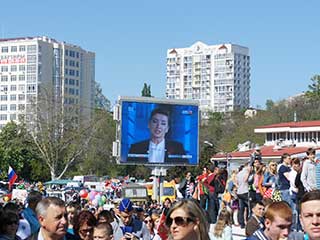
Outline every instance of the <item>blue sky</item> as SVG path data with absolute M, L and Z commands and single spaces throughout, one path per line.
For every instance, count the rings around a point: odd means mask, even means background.
M 46 35 L 60 41 L 64 41 L 78 45 L 85 49 L 96 53 L 96 80 L 101 84 L 104 93 L 113 104 L 119 95 L 128 96 L 140 96 L 144 82 L 151 84 L 151 90 L 154 97 L 165 98 L 166 64 L 166 50 L 170 48 L 188 47 L 198 40 L 208 44 L 234 43 L 250 48 L 251 64 L 251 82 L 250 101 L 253 108 L 260 104 L 263 108 L 267 99 L 271 99 L 275 101 L 306 91 L 312 75 L 319 73 L 320 57 L 320 13 L 320 1 L 314 0 L 304 1 L 216 1 L 212 0 L 204 1 L 145 0 L 109 1 L 105 0 L 97 1 L 62 0 L 48 1 L 33 0 L 25 1 L 10 0 L 0 2 L 1 16 L 0 24 L 1 36 L 6 38 L 28 36 L 39 36 Z

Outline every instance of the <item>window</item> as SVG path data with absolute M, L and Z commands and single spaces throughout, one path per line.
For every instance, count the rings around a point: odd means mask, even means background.
M 27 93 L 36 92 L 36 85 L 34 84 L 28 84 L 27 87 Z
M 20 101 L 25 100 L 25 95 L 23 94 L 19 94 L 18 97 L 19 102 Z
M 16 120 L 16 114 L 10 114 L 10 120 Z
M 19 75 L 19 81 L 24 81 L 25 79 L 25 75 Z
M 30 63 L 36 63 L 36 55 L 28 55 L 27 58 L 27 62 Z
M 65 59 L 65 65 L 68 66 L 68 59 Z
M 36 65 L 34 64 L 30 65 L 27 65 L 27 73 L 36 73 Z
M 20 47 L 19 45 L 19 50 L 20 52 L 24 52 L 25 50 L 25 45 L 21 45 Z
M 24 91 L 25 89 L 25 85 L 18 85 L 18 90 L 20 91 Z
M 8 47 L 2 47 L 1 50 L 2 53 L 8 53 Z
M 35 45 L 28 45 L 27 48 L 27 52 L 30 53 L 35 53 L 36 51 L 37 46 Z
M 25 109 L 25 105 L 23 104 L 18 104 L 18 110 L 24 110 Z
M 16 104 L 10 104 L 10 110 L 15 111 L 16 109 Z
M 27 82 L 30 83 L 36 82 L 36 75 L 31 74 L 29 75 L 28 73 L 27 78 Z
M 25 65 L 19 65 L 19 71 L 25 71 Z
M 17 90 L 17 86 L 15 85 L 11 85 L 10 88 L 11 91 L 16 91 Z
M 10 100 L 12 101 L 16 101 L 16 95 L 10 95 Z
M 76 52 L 76 58 L 79 58 L 79 52 Z
M 0 107 L 0 111 L 6 111 L 7 109 L 7 105 L 5 104 L 1 104 Z
M 68 56 L 69 52 L 66 48 L 65 53 L 65 55 Z
M 1 82 L 7 82 L 8 80 L 8 76 L 4 75 L 2 76 L 1 77 Z
M 7 120 L 7 115 L 5 114 L 0 114 L 0 120 Z
M 8 85 L 0 85 L 0 91 L 2 91 L 7 92 L 8 90 Z
M 1 72 L 8 72 L 8 66 L 1 66 Z
M 0 95 L 0 101 L 7 101 L 7 95 Z
M 17 52 L 17 46 L 11 46 L 11 52 Z
M 17 65 L 11 65 L 11 72 L 13 72 L 17 71 Z

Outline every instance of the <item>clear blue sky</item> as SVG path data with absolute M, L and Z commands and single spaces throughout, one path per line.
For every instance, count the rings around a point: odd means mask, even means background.
M 1 36 L 6 38 L 26 36 L 39 36 L 46 35 L 60 41 L 64 41 L 78 45 L 85 49 L 96 53 L 96 81 L 100 83 L 106 96 L 113 104 L 119 95 L 132 96 L 140 96 L 144 81 L 150 85 L 153 96 L 161 98 L 165 97 L 166 65 L 166 50 L 170 48 L 188 47 L 198 40 L 210 45 L 214 44 L 231 43 L 242 45 L 250 48 L 251 62 L 251 84 L 250 101 L 252 106 L 264 106 L 267 99 L 277 100 L 294 95 L 306 90 L 312 76 L 320 72 L 320 1 L 316 0 L 304 1 L 217 1 L 211 0 L 203 1 L 145 0 L 109 1 L 105 0 L 97 1 L 62 0 L 48 1 L 33 0 L 25 1 L 8 0 L 0 2 L 1 18 L 0 22 Z

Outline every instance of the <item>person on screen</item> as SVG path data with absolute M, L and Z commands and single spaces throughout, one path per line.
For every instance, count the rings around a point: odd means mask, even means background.
M 150 131 L 150 139 L 135 143 L 130 146 L 127 162 L 150 163 L 168 163 L 173 164 L 177 163 L 181 164 L 188 163 L 188 159 L 182 157 L 186 154 L 183 145 L 179 142 L 165 139 L 166 134 L 169 130 L 169 113 L 163 109 L 157 108 L 152 111 L 151 116 L 148 122 L 148 127 Z

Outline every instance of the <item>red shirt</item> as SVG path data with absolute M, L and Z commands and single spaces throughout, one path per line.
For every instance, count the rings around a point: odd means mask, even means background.
M 206 181 L 204 183 L 208 188 L 208 189 L 210 193 L 214 193 L 214 186 L 210 185 L 210 184 L 213 180 L 215 178 L 215 174 L 213 172 L 211 175 L 210 173 L 207 177 Z

